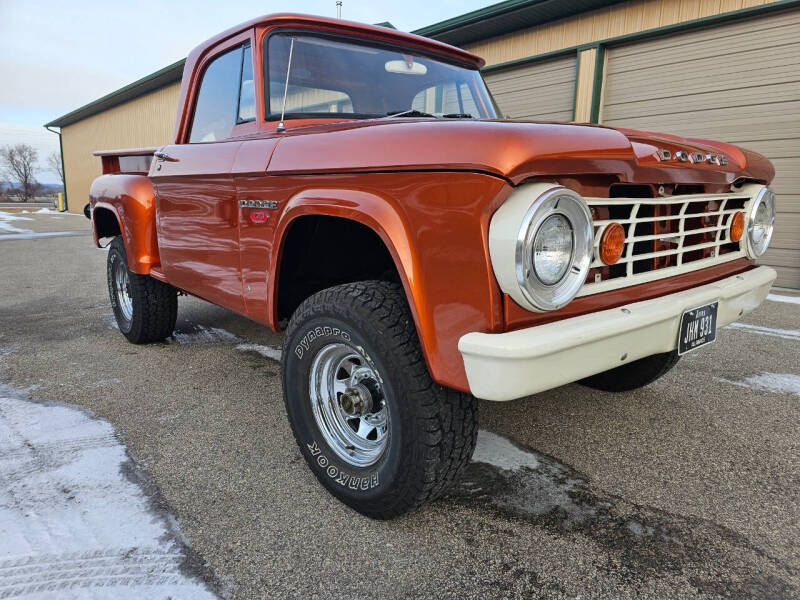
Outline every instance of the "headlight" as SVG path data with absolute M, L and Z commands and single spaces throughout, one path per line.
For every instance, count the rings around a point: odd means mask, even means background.
M 570 266 L 573 253 L 574 237 L 572 225 L 568 219 L 562 214 L 553 214 L 545 219 L 535 234 L 533 246 L 533 268 L 538 279 L 546 285 L 554 285 L 562 279 Z
M 775 197 L 772 191 L 764 186 L 751 205 L 748 217 L 747 229 L 748 239 L 748 255 L 752 258 L 760 257 L 766 250 L 773 234 L 775 214 Z
M 523 186 L 514 191 L 493 217 L 490 226 L 489 243 L 493 269 L 502 290 L 523 307 L 538 312 L 555 310 L 564 306 L 574 298 L 586 279 L 593 253 L 593 228 L 589 209 L 581 197 L 569 189 L 551 184 L 538 183 Z

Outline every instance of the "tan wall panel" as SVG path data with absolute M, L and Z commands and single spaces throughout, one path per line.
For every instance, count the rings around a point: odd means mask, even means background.
M 88 199 L 89 189 L 92 182 L 101 172 L 100 159 L 91 154 L 96 150 L 162 145 L 172 142 L 180 86 L 178 82 L 63 128 L 62 134 L 69 212 L 81 212 Z
M 483 57 L 489 65 L 511 61 L 628 34 L 635 33 L 772 2 L 779 0 L 632 0 L 626 2 L 563 19 L 535 28 L 515 32 L 465 45 L 466 49 Z
M 527 119 L 545 121 L 570 121 L 573 115 L 575 84 L 575 72 L 576 54 L 487 73 L 484 76 L 487 84 L 504 115 L 508 115 L 514 119 Z
M 574 121 L 582 123 L 590 122 L 593 88 L 595 67 L 597 58 L 597 50 L 593 47 L 592 49 L 581 51 L 579 59 L 578 80 L 576 89 L 575 108 L 575 116 Z

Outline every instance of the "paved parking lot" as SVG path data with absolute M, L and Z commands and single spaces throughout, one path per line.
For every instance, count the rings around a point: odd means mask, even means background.
M 93 248 L 85 219 L 44 215 L 6 223 L 32 232 L 83 231 L 85 236 L 3 238 L 0 230 L 0 381 L 37 399 L 75 404 L 110 422 L 129 452 L 160 509 L 175 516 L 190 548 L 189 575 L 204 578 L 214 592 L 230 598 L 366 598 L 709 597 L 796 598 L 800 593 L 800 302 L 796 293 L 778 292 L 739 327 L 723 328 L 712 348 L 686 356 L 672 372 L 646 389 L 618 396 L 570 385 L 517 402 L 480 405 L 481 430 L 478 453 L 463 482 L 449 497 L 390 523 L 367 520 L 330 497 L 311 475 L 296 448 L 284 414 L 278 364 L 273 358 L 281 337 L 228 311 L 191 298 L 180 298 L 178 333 L 169 343 L 133 347 L 115 330 L 105 283 L 105 251 Z

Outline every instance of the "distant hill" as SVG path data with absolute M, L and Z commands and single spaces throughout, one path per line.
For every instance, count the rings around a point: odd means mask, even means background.
M 46 183 L 41 184 L 41 193 L 45 195 L 56 194 L 59 192 L 63 192 L 63 186 L 60 184 Z M 7 181 L 0 180 L 0 188 L 7 189 L 13 189 L 17 186 L 11 182 Z

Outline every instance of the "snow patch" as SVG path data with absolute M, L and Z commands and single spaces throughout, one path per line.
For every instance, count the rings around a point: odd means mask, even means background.
M 478 433 L 476 447 L 471 461 L 485 463 L 509 471 L 518 470 L 524 467 L 535 469 L 539 466 L 539 462 L 534 454 L 520 449 L 506 438 L 482 429 Z
M 87 231 L 65 231 L 47 232 L 35 233 L 29 230 L 20 230 L 16 228 L 17 232 L 11 232 L 6 235 L 0 235 L 0 240 L 28 240 L 49 238 L 62 237 L 84 236 L 90 233 Z M 2 222 L 0 222 L 0 232 L 2 232 Z
M 10 223 L 14 221 L 32 221 L 35 219 L 28 217 L 24 217 L 11 213 L 0 211 L 0 234 L 31 234 L 33 230 L 18 228 Z M 3 235 L 2 238 L 7 237 Z
M 762 372 L 761 374 L 750 376 L 740 380 L 731 380 L 723 378 L 716 378 L 716 380 L 741 387 L 745 387 L 761 391 L 767 391 L 780 394 L 792 394 L 800 397 L 800 375 Z
M 119 330 L 119 327 L 114 314 L 112 313 L 104 313 L 104 318 L 109 328 Z
M 767 299 L 768 300 L 776 302 L 795 304 L 800 304 L 800 296 L 788 296 L 776 294 L 768 294 Z
M 172 342 L 184 345 L 210 344 L 219 343 L 230 343 L 240 341 L 237 336 L 221 328 L 212 327 L 208 327 L 201 325 L 196 325 L 191 332 L 181 332 L 177 331 L 168 339 Z
M 267 358 L 280 362 L 282 355 L 282 349 L 279 347 L 247 343 L 243 344 L 237 345 L 235 349 L 241 352 L 255 352 Z
M 156 510 L 135 479 L 125 476 L 134 467 L 111 425 L 73 406 L 29 401 L 20 390 L 0 383 L 0 521 L 0 598 L 23 597 L 31 599 L 66 598 L 77 600 L 103 598 L 175 598 L 204 600 L 216 597 L 199 579 L 184 573 L 185 548 L 170 516 Z
M 743 323 L 731 323 L 724 328 L 729 329 L 737 329 L 761 335 L 765 335 L 784 339 L 800 341 L 800 330 L 778 329 L 765 327 Z

